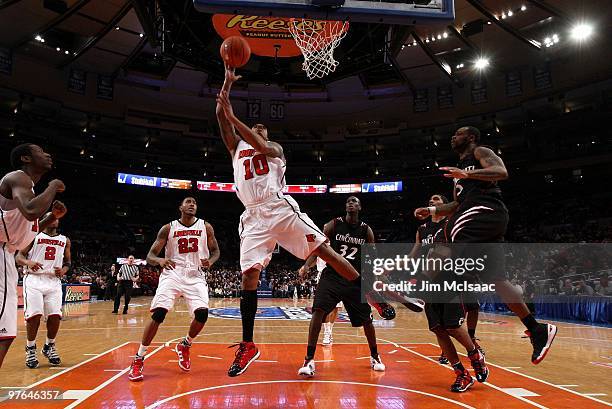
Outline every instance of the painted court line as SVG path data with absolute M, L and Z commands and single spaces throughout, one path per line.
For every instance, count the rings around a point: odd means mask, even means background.
M 116 380 L 128 372 L 130 368 L 129 367 L 122 370 L 115 375 L 92 390 L 88 392 L 90 393 L 73 402 L 73 403 L 65 407 L 64 409 L 70 409 L 74 408 L 79 405 L 84 401 Z M 163 345 L 158 347 L 144 357 L 145 361 L 149 358 L 154 355 L 158 352 L 163 349 Z
M 374 384 L 357 382 L 341 381 L 311 380 L 272 380 L 268 381 L 248 382 L 243 383 L 222 385 L 199 389 L 175 395 L 164 399 L 146 407 L 146 409 L 154 409 L 170 401 L 186 396 L 197 393 L 226 388 L 267 384 L 292 383 L 311 383 L 334 384 L 348 385 L 369 386 L 378 388 L 389 389 L 413 393 L 439 399 L 457 406 L 470 409 L 475 409 L 475 408 L 461 402 L 455 401 L 445 397 L 417 390 L 408 389 L 389 385 Z
M 211 359 L 215 359 L 220 360 L 223 358 L 219 357 L 211 356 L 201 355 L 197 355 L 197 357 Z
M 555 387 L 555 388 L 563 390 L 572 394 L 586 398 L 608 406 L 610 406 L 609 403 L 593 397 L 566 388 L 560 385 L 556 385 L 547 381 L 509 369 L 505 369 L 504 367 L 497 365 L 487 361 L 487 365 L 494 367 L 500 368 L 517 375 L 522 376 L 529 379 L 540 382 L 549 386 Z M 435 344 L 430 344 L 435 346 L 439 348 L 439 346 Z M 466 356 L 466 354 L 460 353 L 460 355 Z
M 508 392 L 503 388 L 497 386 L 489 382 L 481 383 L 483 385 L 499 391 L 507 395 L 541 409 L 550 409 L 547 407 L 531 401 L 527 399 L 522 396 L 518 396 Z M 419 356 L 434 363 L 438 364 L 438 362 L 424 355 L 412 350 L 406 349 L 409 352 Z M 453 370 L 450 367 L 444 366 L 445 368 Z M 400 349 L 403 346 L 399 345 Z M 487 364 L 491 365 L 490 363 Z
M 96 359 L 113 351 L 121 348 L 124 346 L 129 344 L 131 342 L 125 342 L 121 344 L 108 350 L 103 352 L 69 368 L 65 371 L 58 373 L 43 379 L 30 385 L 26 387 L 28 389 L 39 385 L 61 375 L 67 372 L 79 367 Z

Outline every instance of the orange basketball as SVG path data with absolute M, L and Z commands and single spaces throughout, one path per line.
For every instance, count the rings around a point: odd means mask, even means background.
M 247 41 L 242 36 L 231 36 L 224 40 L 221 46 L 220 51 L 221 56 L 225 63 L 231 67 L 238 68 L 242 67 L 248 63 L 251 55 L 251 49 Z

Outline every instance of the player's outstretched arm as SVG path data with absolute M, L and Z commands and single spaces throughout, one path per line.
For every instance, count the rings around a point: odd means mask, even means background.
M 501 158 L 494 153 L 491 149 L 481 146 L 474 149 L 474 156 L 480 163 L 483 169 L 465 170 L 459 169 L 455 167 L 441 167 L 440 169 L 447 172 L 443 175 L 448 178 L 461 179 L 472 179 L 484 181 L 496 181 L 508 179 L 508 172 Z
M 419 220 L 423 220 L 433 215 L 446 216 L 453 214 L 459 206 L 459 202 L 455 201 L 436 206 L 417 208 L 414 212 L 414 216 Z
M 146 259 L 147 263 L 155 266 L 159 266 L 165 269 L 174 269 L 175 263 L 171 260 L 167 258 L 163 258 L 159 257 L 159 255 L 166 244 L 169 236 L 170 229 L 170 225 L 167 224 L 162 227 L 158 233 L 156 240 L 151 247 L 149 251 Z
M 11 189 L 12 198 L 16 200 L 18 208 L 23 215 L 27 220 L 32 221 L 39 219 L 49 208 L 54 199 L 56 194 L 65 190 L 65 186 L 63 182 L 57 179 L 52 180 L 44 192 L 37 196 L 33 193 L 31 180 L 27 175 L 22 172 L 13 172 L 6 179 Z
M 210 223 L 207 222 L 205 223 L 207 235 L 207 244 L 209 251 L 209 258 L 202 261 L 202 267 L 209 268 L 219 259 L 220 255 L 220 250 L 215 235 L 213 227 Z
M 52 206 L 51 211 L 43 216 L 39 221 L 39 231 L 42 231 L 47 228 L 50 224 L 59 219 L 65 216 L 67 209 L 64 203 L 58 200 L 54 200 Z
M 240 139 L 236 134 L 234 127 L 229 121 L 226 116 L 222 106 L 217 101 L 216 110 L 216 114 L 219 125 L 222 138 L 224 143 L 233 159 L 236 149 Z M 225 92 L 229 95 L 233 83 L 242 77 L 235 75 L 234 69 L 226 66 L 225 75 L 225 79 L 222 87 L 221 92 Z
M 236 129 L 244 141 L 251 145 L 259 152 L 267 156 L 283 158 L 284 154 L 281 145 L 275 142 L 265 140 L 262 136 L 256 133 L 249 127 L 237 118 L 234 113 L 229 98 L 229 93 L 222 91 L 221 92 L 217 99 L 217 103 L 222 107 L 228 120 Z

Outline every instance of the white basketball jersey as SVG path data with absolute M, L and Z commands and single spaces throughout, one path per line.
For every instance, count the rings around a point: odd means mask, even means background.
M 236 150 L 233 160 L 234 176 L 234 181 L 238 198 L 246 207 L 258 204 L 264 202 L 272 196 L 282 191 L 285 186 L 285 173 L 286 165 L 283 159 L 267 156 L 258 152 L 249 144 L 241 140 L 238 144 Z
M 23 215 L 17 207 L 17 202 L 14 198 L 10 200 L 0 195 L 0 245 L 6 243 L 8 251 L 12 253 L 25 248 L 30 244 L 35 237 L 38 231 L 38 220 L 32 221 L 28 221 Z M 32 192 L 34 192 L 33 188 L 34 184 L 32 181 Z M 2 184 L 3 178 L 0 182 Z
M 28 255 L 28 259 L 41 263 L 43 267 L 36 271 L 27 270 L 29 274 L 54 274 L 54 267 L 63 267 L 64 256 L 64 252 L 67 242 L 66 236 L 60 234 L 53 236 L 51 236 L 41 231 L 36 237 L 32 247 Z
M 186 226 L 177 220 L 171 222 L 169 236 L 165 248 L 165 257 L 170 259 L 175 262 L 176 266 L 175 268 L 187 271 L 196 271 L 200 269 L 201 264 L 201 260 L 209 258 L 209 250 L 207 244 L 207 235 L 205 221 L 198 218 L 192 226 Z M 169 272 L 167 269 L 163 271 Z

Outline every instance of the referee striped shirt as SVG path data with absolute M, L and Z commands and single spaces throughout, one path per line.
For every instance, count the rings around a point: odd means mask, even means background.
M 130 281 L 137 277 L 139 272 L 138 266 L 134 264 L 134 265 L 125 264 L 120 267 L 117 279 L 120 280 L 128 280 Z

